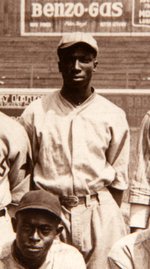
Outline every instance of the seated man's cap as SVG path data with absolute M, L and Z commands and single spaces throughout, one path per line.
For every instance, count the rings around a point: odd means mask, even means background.
M 74 33 L 64 34 L 62 37 L 58 45 L 58 50 L 68 48 L 78 43 L 83 43 L 88 45 L 95 50 L 96 54 L 98 53 L 98 46 L 96 41 L 92 36 L 91 34 L 82 32 L 72 32 Z
M 61 206 L 58 197 L 52 194 L 47 191 L 43 190 L 37 190 L 33 191 L 30 191 L 24 195 L 20 201 L 19 205 L 16 210 L 16 214 L 19 212 L 29 209 L 34 209 L 45 210 L 54 215 L 61 220 Z

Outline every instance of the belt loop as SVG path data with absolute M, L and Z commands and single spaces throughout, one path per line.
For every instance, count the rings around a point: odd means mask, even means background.
M 91 194 L 85 196 L 85 203 L 86 207 L 90 207 L 91 203 L 91 200 L 90 195 Z
M 97 192 L 97 196 L 99 204 L 101 203 L 101 197 L 100 192 Z

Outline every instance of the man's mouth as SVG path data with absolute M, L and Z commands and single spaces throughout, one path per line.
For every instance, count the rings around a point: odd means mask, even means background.
M 83 76 L 79 76 L 75 75 L 73 77 L 74 80 L 83 80 Z
M 42 250 L 42 247 L 33 246 L 31 245 L 32 246 L 28 245 L 25 247 L 29 250 L 28 251 L 34 252 L 38 252 Z

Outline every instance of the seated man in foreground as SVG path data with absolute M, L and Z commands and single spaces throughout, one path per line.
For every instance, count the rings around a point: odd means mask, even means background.
M 12 219 L 13 228 L 16 234 L 16 240 L 13 242 L 4 246 L 1 254 L 0 252 L 0 269 L 21 269 L 25 268 L 32 269 L 78 269 L 76 268 L 85 269 L 85 264 L 82 256 L 76 248 L 61 242 L 56 238 L 58 234 L 62 231 L 61 220 L 61 212 L 59 200 L 54 196 L 48 192 L 43 190 L 39 190 L 35 191 L 31 191 L 25 194 L 21 200 L 19 205 L 16 211 L 15 218 Z
M 149 229 L 141 231 L 137 232 L 136 232 L 124 237 L 116 243 L 115 244 L 111 250 L 108 257 L 108 268 L 111 269 L 149 269 L 150 267 L 150 229 Z

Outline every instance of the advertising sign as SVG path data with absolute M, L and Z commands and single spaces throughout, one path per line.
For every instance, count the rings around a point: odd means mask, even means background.
M 133 25 L 137 27 L 150 27 L 150 0 L 134 0 L 133 3 Z
M 150 35 L 150 0 L 97 0 L 99 1 L 83 0 L 72 1 L 62 0 L 58 1 L 52 0 L 21 0 L 21 34 L 27 36 L 55 36 L 74 31 L 86 31 L 91 33 L 96 36 L 117 36 L 122 35 L 127 36 L 134 35 L 132 36 L 141 35 Z

